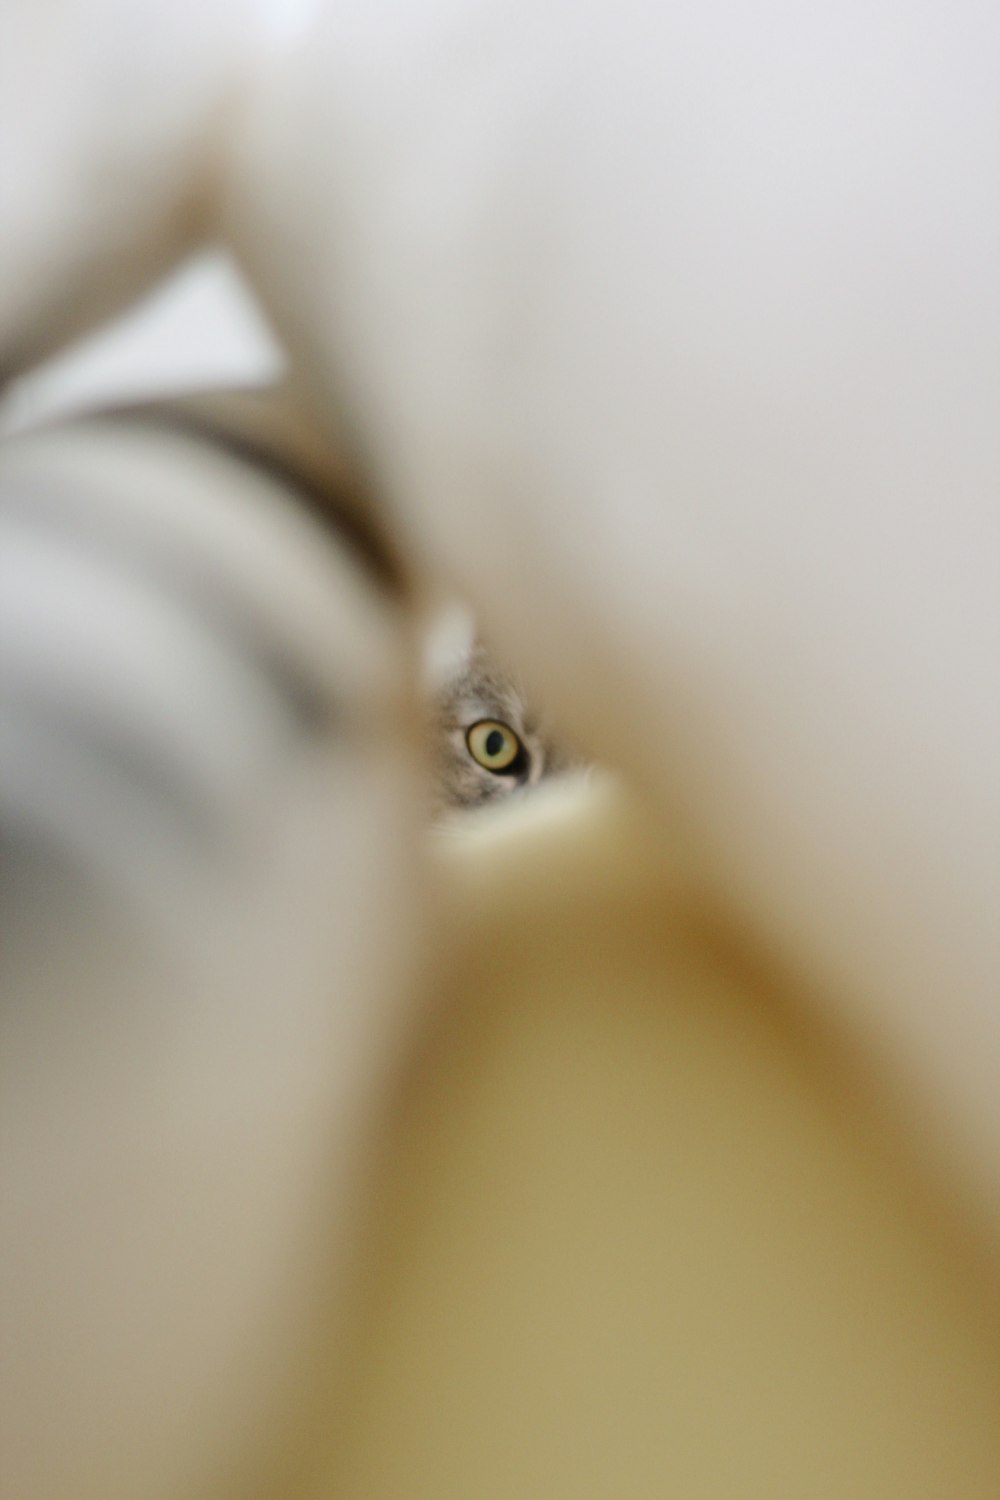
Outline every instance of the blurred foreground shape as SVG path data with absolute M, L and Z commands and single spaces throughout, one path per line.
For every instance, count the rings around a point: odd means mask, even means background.
M 54 412 L 37 362 L 133 299 L 193 248 L 220 237 L 239 258 L 282 344 L 251 320 L 218 367 L 222 379 L 272 380 L 286 354 L 370 508 L 407 560 L 460 587 L 583 748 L 620 769 L 644 798 L 636 815 L 584 793 L 428 852 L 420 835 L 422 742 L 413 705 L 415 609 L 317 514 L 266 454 L 190 431 L 100 422 L 4 444 L 0 457 L 0 1493 L 2 1500 L 374 1500 L 496 1496 L 975 1500 L 1000 1495 L 1000 1093 L 998 1089 L 996 563 L 1000 13 L 973 0 L 926 7 L 677 5 L 303 4 L 279 37 L 240 1 L 10 0 L 0 8 L 0 379 L 24 374 L 14 425 Z M 99 400 L 176 393 L 198 372 L 173 364 L 165 388 L 110 361 Z M 404 1060 L 395 1117 L 377 1134 L 419 1001 L 431 1009 L 421 1052 Z M 97 374 L 77 368 L 58 400 L 88 404 Z M 646 839 L 677 842 L 677 883 Z
M 330 1500 L 380 1500 L 384 1497 L 579 1500 L 795 1500 L 992 1499 L 1000 1488 L 1000 1321 L 974 1235 L 895 1138 L 874 1094 L 807 1018 L 811 1008 L 691 908 L 653 848 L 635 807 L 594 785 L 518 810 L 467 838 L 442 841 L 438 856 L 452 962 L 420 1054 L 412 1063 L 388 1137 L 353 1347 L 331 1440 Z

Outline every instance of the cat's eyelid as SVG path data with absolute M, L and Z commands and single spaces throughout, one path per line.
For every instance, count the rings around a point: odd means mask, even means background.
M 467 729 L 482 721 L 492 721 L 504 725 L 520 736 L 522 732 L 516 715 L 511 714 L 509 710 L 494 703 L 490 704 L 479 700 L 472 700 L 462 713 L 460 718 Z

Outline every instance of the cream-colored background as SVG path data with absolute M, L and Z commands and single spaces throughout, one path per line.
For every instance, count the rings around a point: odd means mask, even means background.
M 332 1403 L 330 1495 L 342 1500 L 439 1497 L 662 1500 L 892 1500 L 986 1500 L 1000 1492 L 1000 1330 L 967 1224 L 921 1163 L 900 1148 L 848 1054 L 804 1024 L 802 998 L 728 943 L 679 893 L 618 793 L 593 786 L 442 845 L 438 853 L 454 961 L 421 1056 L 411 1065 L 388 1137 L 343 1388 Z

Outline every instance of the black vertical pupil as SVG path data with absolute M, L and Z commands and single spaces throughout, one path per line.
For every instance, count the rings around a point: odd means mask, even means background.
M 486 737 L 485 746 L 486 754 L 492 757 L 500 754 L 504 747 L 504 736 L 502 731 L 498 729 L 492 729 Z

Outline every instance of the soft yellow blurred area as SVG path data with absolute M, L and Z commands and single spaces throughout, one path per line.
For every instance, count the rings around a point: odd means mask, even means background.
M 670 1498 L 689 1500 L 990 1499 L 1000 1493 L 1000 1333 L 965 1224 L 879 1118 L 849 1056 L 808 1030 L 807 1009 L 764 969 L 724 944 L 672 884 L 671 874 L 617 790 L 600 785 L 573 789 L 438 844 L 444 945 L 454 957 L 419 1057 L 408 1071 L 388 1138 L 340 1395 L 324 1437 L 331 1455 L 322 1494 L 342 1500 Z
M 1000 1500 L 1000 1011 L 998 1000 L 997 392 L 1000 387 L 1000 7 L 991 4 L 455 4 L 448 0 L 0 0 L 0 1500 Z M 633 792 L 597 774 L 432 836 L 425 827 L 429 758 L 417 674 L 428 614 L 455 593 L 582 755 L 617 769 Z

